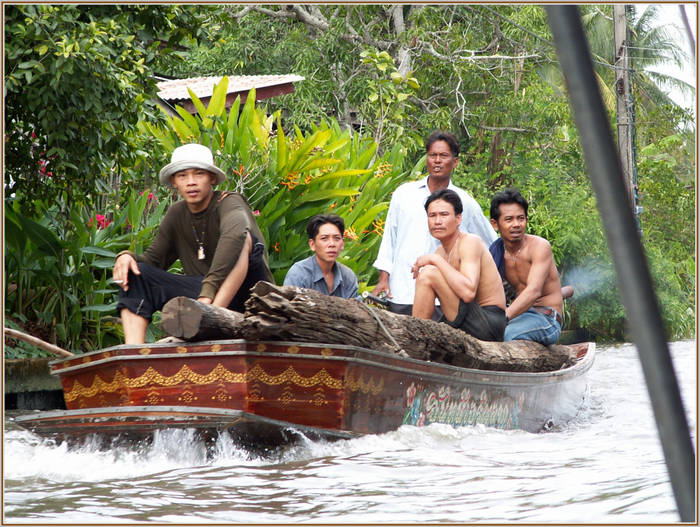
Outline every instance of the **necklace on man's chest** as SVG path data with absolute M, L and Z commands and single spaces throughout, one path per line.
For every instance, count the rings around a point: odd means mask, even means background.
M 525 241 L 523 241 L 523 242 L 514 255 L 508 251 L 507 250 L 505 251 L 508 256 L 512 259 L 514 263 L 517 261 L 518 256 L 524 247 L 525 245 Z
M 198 246 L 197 253 L 197 260 L 204 260 L 206 256 L 205 255 L 204 247 L 205 231 L 206 223 L 204 223 L 202 230 L 201 239 L 199 236 L 195 227 L 194 221 L 190 223 L 192 227 L 195 240 Z

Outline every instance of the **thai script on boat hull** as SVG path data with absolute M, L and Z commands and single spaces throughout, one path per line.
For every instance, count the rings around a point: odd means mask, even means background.
M 498 399 L 490 398 L 488 392 L 484 389 L 478 396 L 472 395 L 471 390 L 466 388 L 457 393 L 448 386 L 442 386 L 438 388 L 424 388 L 412 383 L 406 391 L 406 412 L 403 420 L 403 424 L 423 426 L 433 423 L 442 423 L 457 426 L 466 426 L 480 424 L 503 429 L 518 429 L 520 412 L 523 406 L 524 398 L 524 393 L 516 400 L 502 392 Z

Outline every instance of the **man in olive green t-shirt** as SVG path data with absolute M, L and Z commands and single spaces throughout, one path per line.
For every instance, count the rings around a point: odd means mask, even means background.
M 173 186 L 183 199 L 170 206 L 153 241 L 142 256 L 127 251 L 117 254 L 113 271 L 114 282 L 121 286 L 118 305 L 127 345 L 145 343 L 146 330 L 154 312 L 160 310 L 167 301 L 178 296 L 187 296 L 204 302 L 242 312 L 252 286 L 259 280 L 274 282 L 268 265 L 264 241 L 248 202 L 241 194 L 215 191 L 213 186 L 223 182 L 226 174 L 214 164 L 211 151 L 205 145 L 187 144 L 173 150 L 171 162 L 160 171 L 159 178 L 162 184 Z M 179 258 L 185 275 L 168 274 L 167 270 Z

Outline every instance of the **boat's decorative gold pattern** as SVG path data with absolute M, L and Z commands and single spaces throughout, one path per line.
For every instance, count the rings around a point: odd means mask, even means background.
M 290 386 L 285 386 L 279 399 L 284 405 L 288 405 L 292 402 L 294 401 L 294 393 Z
M 150 405 L 158 405 L 163 402 L 164 402 L 164 399 L 160 397 L 158 392 L 155 390 L 151 390 L 143 401 Z
M 324 347 L 321 351 L 322 356 L 326 357 L 330 356 L 334 355 L 333 354 L 332 350 L 328 347 Z
M 178 401 L 182 401 L 189 404 L 197 400 L 198 399 L 191 390 L 184 390 L 180 396 L 178 397 Z
M 212 400 L 216 400 L 222 403 L 223 403 L 232 398 L 228 393 L 224 386 L 220 385 L 219 387 L 211 398 Z
M 342 380 L 332 376 L 323 368 L 310 377 L 304 377 L 295 370 L 293 366 L 288 366 L 282 373 L 275 375 L 270 374 L 257 364 L 247 372 L 232 372 L 219 363 L 207 374 L 200 374 L 192 371 L 186 364 L 173 376 L 167 376 L 160 373 L 151 366 L 140 376 L 133 378 L 126 377 L 122 372 L 118 371 L 111 382 L 106 382 L 99 375 L 94 376 L 92 384 L 86 387 L 76 380 L 71 390 L 65 393 L 65 398 L 68 403 L 80 397 L 93 397 L 99 393 L 112 393 L 124 388 L 142 388 L 148 386 L 174 386 L 182 384 L 209 385 L 222 382 L 235 383 L 244 383 L 254 381 L 258 381 L 266 385 L 279 385 L 285 383 L 289 383 L 306 388 L 322 385 L 332 389 L 342 389 Z M 362 391 L 372 391 L 378 389 L 370 380 L 367 384 L 361 379 L 356 383 Z M 384 385 L 382 380 L 379 389 Z
M 259 343 L 257 346 L 257 350 L 258 352 L 262 352 L 266 351 L 267 347 L 264 343 Z
M 361 373 L 358 378 L 354 378 L 352 374 L 348 372 L 346 382 L 347 387 L 352 391 L 359 391 L 366 394 L 377 395 L 383 391 L 384 387 L 384 379 L 382 378 L 375 382 L 372 378 L 366 380 Z
M 139 350 L 139 354 L 144 355 L 148 355 L 151 353 L 151 349 L 149 348 L 142 348 Z
M 320 406 L 327 405 L 328 401 L 326 397 L 326 394 L 323 388 L 319 387 L 314 393 L 313 402 L 315 406 Z
M 287 347 L 287 352 L 291 354 L 296 354 L 298 353 L 300 349 L 298 346 L 294 345 Z
M 248 394 L 247 399 L 250 401 L 262 401 L 263 398 L 260 383 L 256 381 L 251 383 L 248 389 Z
M 220 344 L 215 344 L 211 346 L 211 351 L 214 353 L 221 351 L 222 347 Z
M 176 349 L 176 350 L 178 354 L 182 354 L 187 353 L 187 348 L 184 346 L 178 346 Z

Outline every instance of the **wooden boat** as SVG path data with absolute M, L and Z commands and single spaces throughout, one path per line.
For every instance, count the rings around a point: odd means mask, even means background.
M 479 424 L 505 429 L 519 429 L 535 432 L 567 422 L 575 416 L 587 391 L 586 373 L 594 363 L 595 347 L 593 343 L 574 344 L 576 363 L 557 371 L 534 373 L 476 370 L 409 358 L 351 346 L 288 342 L 259 342 L 238 339 L 190 343 L 158 343 L 141 346 L 122 345 L 51 362 L 50 370 L 61 379 L 67 410 L 38 413 L 17 418 L 18 424 L 39 434 L 52 436 L 62 440 L 76 440 L 95 433 L 108 438 L 143 439 L 162 428 L 195 428 L 207 439 L 225 431 L 246 447 L 265 448 L 287 443 L 301 437 L 335 439 L 387 432 L 405 424 L 419 426 L 440 422 L 460 427 Z

